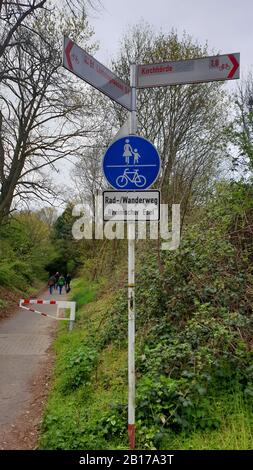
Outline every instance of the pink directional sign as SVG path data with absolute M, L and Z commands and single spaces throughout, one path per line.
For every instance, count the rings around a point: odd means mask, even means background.
M 141 88 L 181 84 L 199 83 L 213 81 L 237 79 L 239 78 L 239 72 L 240 54 L 237 53 L 223 55 L 206 57 L 202 58 L 167 62 L 157 64 L 143 65 L 138 65 L 137 72 L 137 87 Z
M 64 37 L 63 56 L 63 66 L 82 79 L 94 87 L 98 89 L 115 101 L 117 102 L 129 110 L 131 110 L 131 88 L 106 67 L 95 59 L 67 37 Z

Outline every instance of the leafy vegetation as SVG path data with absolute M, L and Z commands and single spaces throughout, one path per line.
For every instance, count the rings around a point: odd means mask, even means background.
M 248 76 L 231 101 L 221 82 L 138 90 L 138 132 L 156 144 L 161 156 L 162 172 L 157 181 L 164 202 L 180 202 L 183 234 L 180 248 L 172 252 L 160 252 L 157 243 L 137 241 L 136 393 L 137 447 L 143 449 L 183 448 L 188 449 L 250 449 L 253 442 L 253 377 L 252 354 L 253 249 L 252 242 L 253 217 L 252 76 Z M 77 321 L 74 331 L 68 332 L 62 324 L 55 344 L 56 362 L 54 381 L 43 421 L 40 447 L 44 449 L 127 449 L 127 301 L 125 253 L 125 240 L 95 240 L 73 239 L 72 230 L 75 220 L 80 239 L 88 219 L 95 221 L 96 193 L 105 187 L 100 167 L 101 155 L 117 129 L 126 121 L 126 111 L 72 77 L 61 66 L 59 51 L 62 32 L 75 41 L 83 43 L 89 53 L 97 47 L 88 43 L 92 35 L 85 12 L 74 14 L 79 2 L 67 1 L 66 11 L 59 6 L 44 12 L 44 1 L 32 7 L 18 6 L 19 14 L 12 8 L 1 13 L 6 25 L 0 50 L 5 66 L 1 77 L 3 90 L 0 111 L 0 281 L 1 290 L 0 313 L 9 304 L 2 292 L 24 291 L 57 271 L 80 275 L 71 285 L 72 298 L 77 304 Z M 156 33 L 150 26 L 142 22 L 126 33 L 118 57 L 111 65 L 118 76 L 128 83 L 130 63 L 161 63 L 169 56 L 173 61 L 208 56 L 208 48 L 184 33 L 180 40 L 176 31 Z M 65 198 L 68 188 L 57 188 L 51 177 L 59 158 L 75 156 L 71 197 L 62 214 L 47 208 L 34 212 L 18 210 L 38 200 L 47 203 Z M 81 201 L 88 204 L 79 220 L 73 214 L 73 206 Z M 235 180 L 222 180 L 221 173 L 225 166 Z M 47 125 L 53 118 L 55 126 Z M 94 233 L 94 223 L 88 226 Z
M 252 412 L 253 390 L 252 346 L 251 341 L 253 329 L 252 312 L 252 244 L 247 232 L 251 226 L 253 203 L 251 186 L 244 183 L 224 183 L 219 185 L 206 211 L 199 209 L 201 214 L 200 221 L 188 227 L 184 234 L 179 251 L 164 253 L 162 269 L 158 268 L 155 249 L 147 256 L 140 247 L 138 256 L 137 301 L 137 355 L 136 359 L 137 379 L 137 447 L 143 449 L 188 448 L 249 449 L 252 445 L 253 416 Z M 126 428 L 127 418 L 127 315 L 126 288 L 121 288 L 115 293 L 112 285 L 108 292 L 99 286 L 81 278 L 75 285 L 82 302 L 91 302 L 79 311 L 79 326 L 71 336 L 61 332 L 57 344 L 58 356 L 55 383 L 44 421 L 41 443 L 42 448 L 78 449 L 127 448 Z M 94 301 L 94 290 L 100 287 L 100 293 L 99 300 Z M 68 411 L 63 417 L 63 410 L 66 406 Z M 68 433 L 74 427 L 75 433 Z
M 0 228 L 0 235 L 1 239 L 0 250 L 0 285 L 10 288 L 16 288 L 24 290 L 31 286 L 38 280 L 45 280 L 47 276 L 45 269 L 46 260 L 53 259 L 55 255 L 54 250 L 50 242 L 50 230 L 47 224 L 40 219 L 39 214 L 27 212 L 23 212 L 15 215 L 8 223 Z

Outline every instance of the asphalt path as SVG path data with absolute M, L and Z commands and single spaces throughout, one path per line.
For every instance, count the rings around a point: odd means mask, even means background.
M 5 319 L 0 322 L 0 449 L 4 438 L 4 430 L 15 426 L 15 422 L 29 409 L 29 405 L 32 399 L 32 389 L 31 385 L 35 377 L 39 376 L 40 371 L 46 363 L 57 326 L 58 321 L 29 311 L 18 308 L 10 318 Z M 56 316 L 57 309 L 56 305 L 36 305 L 27 306 L 51 315 Z M 65 292 L 61 295 L 57 294 L 56 290 L 51 297 L 47 291 L 39 299 L 48 300 L 67 300 Z

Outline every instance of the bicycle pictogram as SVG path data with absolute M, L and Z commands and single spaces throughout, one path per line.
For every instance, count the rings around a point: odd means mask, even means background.
M 123 174 L 118 176 L 116 180 L 116 185 L 117 183 L 118 187 L 123 188 L 127 185 L 128 182 L 135 184 L 136 186 L 140 188 L 146 185 L 146 178 L 142 175 L 139 174 L 139 170 L 135 168 L 132 172 L 130 168 L 126 168 Z

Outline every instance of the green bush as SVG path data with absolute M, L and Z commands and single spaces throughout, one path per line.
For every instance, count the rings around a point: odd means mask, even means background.
M 161 262 L 158 267 L 156 248 L 150 243 L 147 254 L 140 243 L 137 258 L 136 309 L 136 404 L 137 447 L 143 449 L 162 449 L 174 444 L 176 448 L 191 448 L 191 443 L 203 439 L 201 449 L 209 436 L 214 438 L 209 448 L 230 448 L 235 441 L 240 448 L 249 448 L 253 438 L 252 426 L 253 382 L 252 349 L 253 322 L 252 317 L 253 293 L 253 247 L 250 229 L 253 221 L 253 207 L 252 188 L 244 184 L 222 184 L 217 190 L 210 205 L 202 212 L 198 222 L 187 227 L 183 234 L 181 245 L 177 251 L 161 253 Z M 121 351 L 127 349 L 127 288 L 119 288 L 109 309 L 96 312 L 96 332 L 87 330 L 94 324 L 88 319 L 82 320 L 81 325 L 85 330 L 85 341 L 78 340 L 70 346 L 67 341 L 61 349 L 65 356 L 58 371 L 58 386 L 59 400 L 68 395 L 66 414 L 63 406 L 57 412 L 57 406 L 52 402 L 44 424 L 44 448 L 117 448 L 126 444 L 127 407 L 122 387 L 128 388 L 122 365 L 111 381 L 108 369 L 99 376 L 95 373 L 97 365 L 99 370 L 112 350 Z M 74 288 L 74 296 L 80 305 L 94 298 L 82 279 Z M 249 438 L 236 441 L 235 434 L 241 431 L 234 424 L 238 422 L 242 424 L 242 428 Z M 97 388 L 103 399 L 103 406 L 93 405 L 93 399 L 98 401 Z M 116 369 L 118 364 L 115 358 L 109 364 Z M 221 437 L 226 433 L 230 433 L 223 444 Z M 52 429 L 58 430 L 55 439 Z
M 163 253 L 163 269 L 159 270 L 155 252 L 141 253 L 138 268 L 136 295 L 136 317 L 138 353 L 137 358 L 137 419 L 141 428 L 146 430 L 145 436 L 149 435 L 150 443 L 164 438 L 164 434 L 187 432 L 200 429 L 215 429 L 221 425 L 219 414 L 213 415 L 213 404 L 222 396 L 231 397 L 235 392 L 242 395 L 252 406 L 252 360 L 251 339 L 253 332 L 252 310 L 253 292 L 251 288 L 253 281 L 252 263 L 253 255 L 253 244 L 249 242 L 245 226 L 253 217 L 253 204 L 250 189 L 239 185 L 226 188 L 221 187 L 216 197 L 198 224 L 188 227 L 184 235 L 178 251 Z M 123 341 L 127 334 L 127 315 L 126 290 L 122 290 L 117 295 L 113 306 L 108 315 L 110 319 L 103 334 L 105 343 Z M 106 427 L 110 435 L 115 427 L 118 433 L 122 420 L 120 412 L 116 412 L 111 427 L 109 419 Z M 234 234 L 235 228 L 239 229 L 240 236 L 239 242 Z M 238 195 L 243 199 L 238 202 Z
M 98 352 L 94 345 L 88 344 L 81 344 L 77 349 L 69 351 L 69 353 L 65 361 L 65 369 L 64 374 L 62 377 L 62 383 L 60 387 L 63 393 L 70 392 L 75 389 L 82 385 L 83 387 L 89 384 L 90 375 L 97 363 L 98 359 Z
M 14 263 L 1 262 L 0 265 L 0 284 L 6 287 L 13 288 L 18 288 L 22 289 L 25 285 L 25 281 L 24 278 L 21 273 L 16 271 L 13 264 Z

